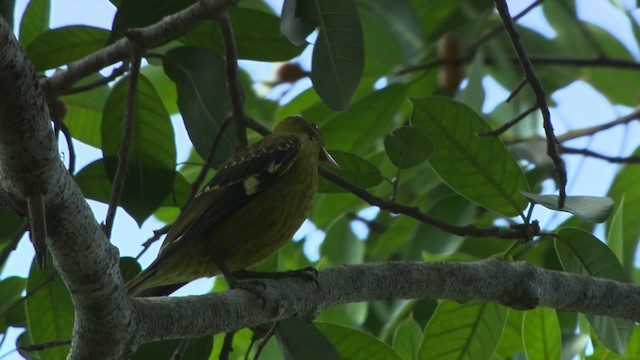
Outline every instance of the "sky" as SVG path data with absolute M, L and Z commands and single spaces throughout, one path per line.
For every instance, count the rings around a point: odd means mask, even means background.
M 630 112 L 630 108 L 611 105 L 606 98 L 582 81 L 578 81 L 550 95 L 557 106 L 550 111 L 558 135 L 569 129 L 588 126 L 608 121 Z M 108 0 L 52 0 L 51 28 L 79 24 L 87 24 L 109 29 L 115 9 Z M 599 160 L 568 157 L 567 162 L 569 177 L 569 195 L 604 195 L 618 167 Z M 630 24 L 611 3 L 605 0 L 575 0 L 580 17 L 604 28 L 622 41 L 636 58 L 640 57 L 640 50 L 634 39 Z M 621 126 L 589 139 L 581 139 L 568 145 L 575 147 L 588 147 L 595 151 L 615 156 L 628 153 L 638 146 L 640 137 L 628 135 L 640 133 L 640 125 L 633 123 L 626 128 Z M 136 256 L 141 249 L 140 244 L 152 235 L 153 231 L 164 225 L 156 220 L 146 221 L 141 228 L 123 211 L 119 209 L 114 226 L 113 241 L 123 256 Z M 23 239 L 16 250 L 11 256 L 6 267 L 0 274 L 0 279 L 10 276 L 27 277 L 33 253 L 31 243 Z M 552 38 L 556 34 L 545 21 L 541 9 L 536 9 L 519 21 L 522 25 L 528 26 Z M 172 118 L 175 127 L 179 163 L 187 158 L 190 146 L 182 121 L 177 115 Z M 488 111 L 504 100 L 508 94 L 507 90 L 499 88 L 493 80 L 487 77 L 483 83 L 490 93 L 482 110 Z M 80 168 L 101 156 L 100 150 L 75 142 L 78 159 L 76 168 Z M 14 329 L 7 334 L 7 338 L 0 347 L 0 360 L 22 358 L 14 351 L 15 337 L 20 333 Z M 310 258 L 317 258 L 319 245 L 322 241 L 322 233 L 316 232 L 305 241 L 305 251 Z M 182 289 L 178 294 L 204 293 L 211 288 L 212 279 L 196 281 Z M 256 65 L 245 61 L 245 68 L 260 80 L 268 80 L 255 74 L 272 74 L 273 65 Z M 160 242 L 156 243 L 140 260 L 144 268 L 155 258 Z M 106 214 L 106 205 L 90 201 L 98 221 L 103 221 Z M 527 7 L 531 0 L 508 1 L 513 15 Z M 20 19 L 28 0 L 16 0 L 16 20 Z M 613 1 L 630 9 L 635 6 L 635 0 Z M 313 230 L 313 225 L 305 224 L 299 233 L 305 234 Z M 540 218 L 551 217 L 550 213 L 539 210 L 535 215 Z M 279 9 L 281 1 L 273 1 L 274 9 Z M 367 211 L 367 217 L 373 216 L 376 211 Z M 583 181 L 586 176 L 590 181 Z M 620 142 L 621 137 L 627 141 Z M 305 58 L 308 64 L 308 53 Z

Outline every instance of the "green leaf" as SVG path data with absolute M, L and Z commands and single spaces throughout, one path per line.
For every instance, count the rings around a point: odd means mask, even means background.
M 350 153 L 334 150 L 330 150 L 329 152 L 339 165 L 339 169 L 322 164 L 330 170 L 340 175 L 351 182 L 361 187 L 366 188 L 372 187 L 380 183 L 383 179 L 379 169 L 374 165 L 366 160 Z M 328 193 L 345 192 L 347 191 L 335 185 L 322 177 L 320 176 L 318 186 L 318 193 Z
M 0 292 L 2 295 L 0 298 L 0 334 L 5 333 L 6 327 L 24 325 L 24 313 L 22 314 L 22 318 L 12 318 L 16 315 L 12 310 L 24 310 L 23 302 L 17 305 L 16 302 L 20 301 L 22 292 L 25 290 L 26 284 L 26 279 L 15 276 L 11 276 L 0 281 Z
M 614 213 L 609 222 L 610 224 L 606 237 L 607 243 L 609 247 L 616 256 L 620 263 L 623 263 L 625 258 L 624 253 L 624 236 L 623 227 L 624 195 L 623 195 Z
M 59 275 L 55 274 L 55 270 L 52 266 L 40 271 L 33 260 L 30 270 L 26 291 L 31 292 L 37 287 L 41 287 L 26 300 L 28 324 L 27 328 L 32 340 L 36 344 L 60 340 L 71 339 L 74 317 L 74 310 L 70 295 L 64 283 Z M 66 345 L 51 348 L 38 352 L 39 356 L 43 359 L 66 359 L 70 346 Z M 49 263 L 53 261 L 50 256 Z
M 434 151 L 428 161 L 442 179 L 454 190 L 471 201 L 497 213 L 508 216 L 515 216 L 521 213 L 527 202 L 520 192 L 528 189 L 525 176 L 512 154 L 497 137 L 479 137 L 478 133 L 491 130 L 488 124 L 467 106 L 442 97 L 428 97 L 420 99 L 412 99 L 413 106 L 412 123 L 432 139 Z
M 285 0 L 283 4 L 282 10 L 280 30 L 289 40 L 289 41 L 295 45 L 301 45 L 306 44 L 306 39 L 315 29 L 317 25 L 317 19 L 315 6 L 312 0 Z
M 13 212 L 3 208 L 0 208 L 0 219 L 3 219 L 0 223 L 0 244 L 9 239 L 20 227 L 24 221 L 22 218 Z M 0 264 L 0 268 L 2 268 L 3 264 Z
M 112 30 L 108 39 L 108 43 L 110 44 L 123 37 L 126 31 L 131 28 L 135 28 L 144 27 L 156 23 L 166 16 L 177 12 L 194 3 L 196 0 L 127 0 L 118 5 L 118 10 L 113 20 Z
M 445 300 L 440 303 L 426 326 L 418 358 L 422 360 L 435 359 L 461 359 L 465 358 L 472 359 L 489 359 L 496 349 L 505 325 L 507 317 L 507 307 L 492 303 L 472 302 L 461 304 Z
M 20 43 L 24 48 L 28 45 L 40 34 L 49 29 L 49 25 L 51 8 L 50 0 L 31 0 L 24 11 L 20 25 Z
M 237 56 L 241 59 L 272 62 L 289 60 L 299 55 L 304 50 L 304 46 L 295 46 L 280 33 L 280 20 L 277 16 L 256 10 L 241 8 L 235 8 L 229 13 L 233 28 L 237 46 Z M 224 53 L 224 44 L 217 23 L 210 21 L 206 21 L 177 40 L 186 45 L 211 48 L 220 53 Z
M 618 207 L 622 209 L 622 247 L 624 256 L 622 264 L 625 269 L 633 269 L 635 256 L 639 238 L 640 238 L 640 222 L 637 218 L 637 214 L 640 213 L 640 187 L 637 186 L 637 182 L 640 177 L 640 167 L 631 164 L 623 167 L 615 177 L 609 190 L 607 196 L 613 198 Z M 606 233 L 611 232 L 612 222 L 611 220 L 606 223 Z M 640 148 L 637 148 L 632 155 L 636 156 L 640 155 Z M 620 201 L 624 198 L 624 202 Z
M 173 115 L 179 113 L 179 110 L 177 104 L 177 91 L 175 83 L 171 80 L 160 66 L 146 66 L 141 68 L 141 73 L 150 80 L 153 84 L 163 102 L 163 103 L 169 114 Z
M 374 92 L 358 101 L 346 111 L 330 118 L 327 122 L 320 125 L 320 129 L 323 135 L 325 146 L 329 148 L 362 153 L 372 148 L 381 136 L 389 132 L 393 127 L 393 118 L 401 109 L 402 105 L 405 101 L 407 90 L 405 86 L 393 85 Z
M 363 72 L 364 62 L 364 51 L 362 30 L 357 9 L 353 0 L 326 0 L 324 1 L 316 1 L 316 10 L 319 17 L 319 24 L 320 28 L 313 51 L 312 60 L 312 70 L 310 76 L 314 88 L 327 106 L 333 110 L 338 111 L 347 109 L 351 99 L 360 81 Z
M 296 318 L 290 318 L 281 321 L 276 333 L 284 355 L 286 359 L 307 359 L 312 360 L 317 359 L 319 360 L 342 359 L 336 348 L 331 343 L 324 334 L 313 325 Z
M 376 338 L 359 330 L 331 323 L 315 321 L 315 325 L 328 339 L 339 352 L 342 359 L 357 360 L 400 360 L 400 358 L 393 349 L 383 342 Z
M 41 71 L 58 67 L 67 64 L 99 50 L 103 48 L 109 35 L 109 31 L 94 27 L 80 25 L 63 27 L 47 31 L 41 34 L 30 43 L 25 49 L 29 57 L 33 63 L 37 71 Z
M 399 324 L 394 335 L 393 342 L 393 347 L 394 349 L 402 360 L 412 360 L 417 358 L 418 352 L 423 339 L 422 330 L 418 322 L 413 319 L 413 315 L 411 314 Z
M 173 187 L 175 172 L 176 150 L 173 129 L 169 116 L 151 82 L 140 74 L 136 88 L 136 106 L 133 116 L 132 131 L 127 176 L 121 200 L 121 205 L 140 225 L 160 206 Z M 118 154 L 121 144 L 126 99 L 129 85 L 128 75 L 118 82 L 112 89 L 106 101 L 101 128 L 103 154 L 105 167 L 109 178 L 113 179 L 118 165 Z
M 560 359 L 562 345 L 559 325 L 555 310 L 549 308 L 540 307 L 525 312 L 522 327 L 524 347 L 528 360 L 547 359 Z
M 584 196 L 566 196 L 565 206 L 561 209 L 558 206 L 558 195 L 541 195 L 525 192 L 521 193 L 533 202 L 552 210 L 568 212 L 576 216 L 584 221 L 600 223 L 606 221 L 610 214 L 614 204 L 614 200 L 608 197 Z
M 231 107 L 226 83 L 225 62 L 222 57 L 209 49 L 189 47 L 180 47 L 169 51 L 164 58 L 163 64 L 165 72 L 176 84 L 178 92 L 178 105 L 190 138 L 197 152 L 203 159 L 207 158 L 210 151 L 215 137 L 225 120 L 229 116 Z M 234 134 L 235 128 L 233 123 L 226 127 L 218 146 L 212 166 L 216 167 L 234 153 L 238 143 Z
M 591 234 L 581 229 L 575 228 L 561 228 L 557 233 L 554 243 L 563 268 L 567 271 L 620 281 L 628 281 L 628 276 L 611 250 L 603 243 Z M 632 321 L 615 318 L 585 314 L 594 331 L 604 346 L 619 353 L 623 352 L 627 344 L 635 323 Z
M 426 160 L 433 151 L 433 145 L 430 139 L 420 131 L 417 127 L 411 125 L 394 129 L 389 135 L 385 136 L 384 141 L 385 150 L 389 158 L 394 165 L 401 169 L 409 168 L 417 165 Z
M 109 87 L 105 85 L 94 88 L 90 90 L 66 96 L 60 98 L 67 108 L 67 114 L 63 120 L 70 132 L 73 138 L 93 147 L 101 148 L 102 141 L 100 132 L 104 106 L 107 97 L 109 93 Z M 77 85 L 82 85 L 88 82 L 96 81 L 104 78 L 99 75 L 91 75 Z

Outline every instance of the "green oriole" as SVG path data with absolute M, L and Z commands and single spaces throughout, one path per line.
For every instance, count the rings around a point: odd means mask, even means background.
M 150 266 L 127 283 L 128 292 L 138 296 L 164 295 L 197 278 L 224 274 L 230 281 L 231 272 L 243 270 L 268 258 L 289 240 L 309 214 L 317 188 L 318 162 L 323 161 L 338 166 L 323 146 L 323 140 L 316 126 L 300 116 L 293 116 L 285 119 L 276 126 L 272 134 L 236 153 L 221 165 L 215 175 L 184 210 L 169 231 L 157 257 Z

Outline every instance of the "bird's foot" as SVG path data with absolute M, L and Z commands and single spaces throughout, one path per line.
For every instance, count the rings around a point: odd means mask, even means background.
M 266 306 L 266 298 L 264 292 L 265 288 L 265 284 L 261 281 L 257 280 L 245 280 L 241 281 L 236 278 L 227 279 L 230 289 L 238 289 L 246 291 L 252 294 L 259 300 L 262 302 L 262 306 Z
M 264 272 L 240 271 L 234 273 L 233 275 L 238 278 L 243 279 L 269 279 L 274 280 L 293 277 L 300 278 L 306 281 L 315 284 L 316 290 L 319 288 L 318 275 L 318 270 L 310 266 L 308 267 L 296 270 L 291 270 L 280 272 Z

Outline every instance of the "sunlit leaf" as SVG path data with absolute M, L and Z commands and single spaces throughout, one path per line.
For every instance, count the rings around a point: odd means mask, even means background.
M 476 134 L 491 130 L 487 123 L 467 106 L 442 97 L 427 97 L 420 99 L 412 99 L 413 107 L 412 122 L 431 139 L 434 145 L 434 151 L 429 160 L 435 171 L 451 188 L 466 198 L 497 213 L 509 216 L 519 215 L 526 205 L 526 200 L 519 192 L 529 189 L 524 174 L 511 153 L 497 137 L 481 137 Z
M 562 345 L 559 325 L 555 310 L 549 308 L 540 307 L 525 312 L 522 327 L 524 347 L 528 360 L 547 359 L 560 359 Z
M 20 25 L 20 43 L 24 48 L 28 45 L 39 35 L 43 32 L 49 29 L 49 24 L 51 8 L 50 0 L 30 0 L 23 14 Z
M 318 321 L 314 323 L 319 330 L 324 334 L 339 352 L 342 359 L 361 360 L 400 360 L 396 352 L 385 343 L 374 337 L 359 330 L 335 324 Z

